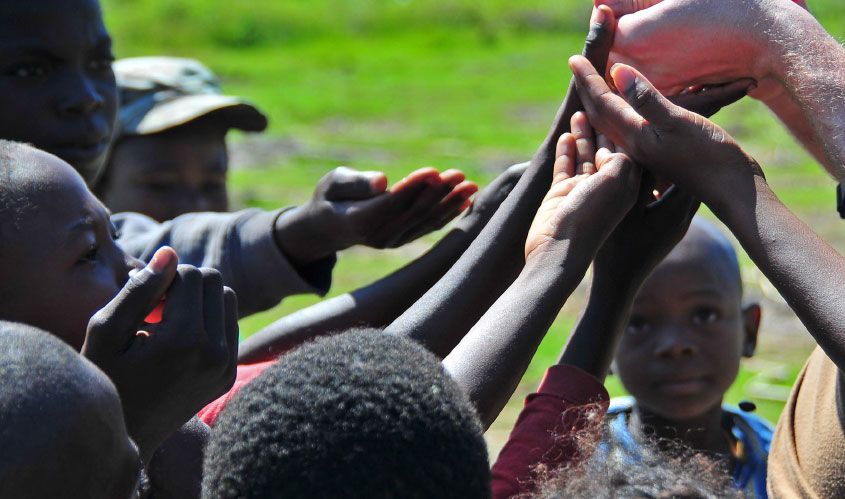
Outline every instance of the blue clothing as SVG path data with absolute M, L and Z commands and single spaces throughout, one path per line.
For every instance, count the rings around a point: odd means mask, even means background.
M 733 475 L 734 481 L 738 489 L 743 490 L 748 498 L 767 498 L 766 486 L 767 470 L 767 461 L 774 429 L 770 423 L 759 417 L 729 405 L 723 405 L 723 412 L 729 422 L 732 434 L 742 444 L 743 456 L 737 460 Z M 608 412 L 607 421 L 609 436 L 618 447 L 627 451 L 634 460 L 637 454 L 637 443 L 630 431 L 628 422 L 634 403 L 633 397 L 619 397 L 611 400 Z

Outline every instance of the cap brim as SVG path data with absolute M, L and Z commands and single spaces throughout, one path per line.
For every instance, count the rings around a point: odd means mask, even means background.
M 136 126 L 125 128 L 122 132 L 126 134 L 143 135 L 154 134 L 180 126 L 206 116 L 219 114 L 224 124 L 229 127 L 249 132 L 259 132 L 265 130 L 268 124 L 267 117 L 253 105 L 246 101 L 235 97 L 212 94 L 182 96 L 157 104 L 143 116 Z

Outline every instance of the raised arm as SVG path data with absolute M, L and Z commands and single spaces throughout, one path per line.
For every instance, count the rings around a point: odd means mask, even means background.
M 517 278 L 481 318 L 442 363 L 474 403 L 485 426 L 492 424 L 520 380 L 542 339 L 568 297 L 582 279 L 597 250 L 637 199 L 642 171 L 625 156 L 602 149 L 596 152 L 592 144 L 577 144 L 576 135 L 566 133 L 559 139 L 551 187 L 536 214 L 525 243 L 526 264 Z
M 841 305 L 845 299 L 845 259 L 785 207 L 770 189 L 760 168 L 723 129 L 703 118 L 671 104 L 637 71 L 625 65 L 615 66 L 611 71 L 616 86 L 625 98 L 612 94 L 605 82 L 585 59 L 576 56 L 571 61 L 587 111 L 594 125 L 638 160 L 648 164 L 652 170 L 671 179 L 697 196 L 726 224 L 752 259 L 783 296 L 831 360 L 841 369 L 845 368 L 845 309 Z
M 467 214 L 427 253 L 398 271 L 363 288 L 319 303 L 284 317 L 246 340 L 240 344 L 239 359 L 240 363 L 257 362 L 271 359 L 311 338 L 321 335 L 345 330 L 350 327 L 361 326 L 381 328 L 387 326 L 416 301 L 452 266 L 482 229 L 514 187 L 527 166 L 523 164 L 509 168 L 480 193 Z
M 551 182 L 557 143 L 568 127 L 571 116 L 581 107 L 574 91 L 570 91 L 560 108 L 549 132 L 520 181 L 490 221 L 454 266 L 419 300 L 387 328 L 387 332 L 406 335 L 421 342 L 437 355 L 445 358 L 490 306 L 513 282 L 525 263 L 520 244 L 526 238 L 530 224 Z M 615 20 L 609 8 L 603 7 L 594 11 L 584 53 L 600 67 L 604 64 L 612 42 Z
M 638 68 L 663 92 L 671 95 L 690 85 L 723 83 L 742 78 L 753 78 L 759 86 L 750 94 L 767 104 L 811 153 L 840 181 L 845 181 L 845 97 L 841 91 L 845 84 L 845 50 L 807 11 L 803 1 L 771 0 L 742 0 L 726 2 L 703 2 L 696 0 L 631 1 L 625 0 L 598 0 L 611 6 L 621 16 L 611 61 L 626 63 Z

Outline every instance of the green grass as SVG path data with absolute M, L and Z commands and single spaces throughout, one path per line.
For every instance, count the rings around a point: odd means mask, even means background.
M 528 158 L 544 134 L 569 81 L 566 57 L 580 50 L 591 1 L 577 0 L 444 0 L 424 2 L 419 0 L 246 0 L 103 0 L 105 15 L 120 56 L 166 54 L 196 57 L 210 65 L 222 78 L 227 92 L 250 97 L 271 116 L 270 136 L 297 145 L 277 162 L 255 169 L 234 171 L 231 180 L 235 205 L 271 208 L 304 201 L 319 178 L 329 169 L 340 164 L 385 171 L 395 181 L 411 169 L 425 165 L 460 168 L 484 184 L 506 165 Z M 833 183 L 763 107 L 748 99 L 716 117 L 763 164 L 772 185 L 790 207 L 835 237 L 838 227 L 833 209 Z M 362 286 L 408 261 L 409 251 L 376 252 L 356 251 L 342 255 L 335 276 L 334 295 Z M 734 401 L 758 395 L 761 384 L 789 386 L 801 364 L 801 353 L 772 367 L 765 362 L 778 358 L 770 352 L 745 367 L 727 399 Z M 532 386 L 555 359 L 577 314 L 568 310 L 555 324 L 526 375 L 526 386 Z M 242 321 L 242 334 L 249 335 L 282 315 L 318 301 L 313 297 L 294 297 L 274 309 Z M 822 23 L 837 37 L 845 36 L 845 4 L 838 0 L 810 0 Z M 761 413 L 774 420 L 783 405 L 775 401 L 759 401 Z M 608 384 L 613 394 L 623 393 L 620 384 L 612 378 Z M 743 255 L 743 267 L 748 270 L 751 262 Z

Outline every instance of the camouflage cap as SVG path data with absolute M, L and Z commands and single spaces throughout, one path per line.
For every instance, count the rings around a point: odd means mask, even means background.
M 267 117 L 252 104 L 241 98 L 222 95 L 218 78 L 212 71 L 197 60 L 172 57 L 140 57 L 118 60 L 113 64 L 121 99 L 116 136 L 153 134 L 177 127 L 213 113 L 219 115 L 229 127 L 252 132 L 263 131 L 267 126 Z

